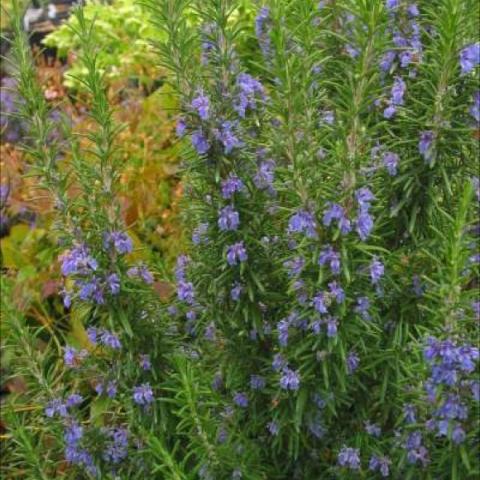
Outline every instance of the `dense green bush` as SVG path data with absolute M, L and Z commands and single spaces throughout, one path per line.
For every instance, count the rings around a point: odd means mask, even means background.
M 74 33 L 83 49 L 84 85 L 91 98 L 90 115 L 97 126 L 81 141 L 71 134 L 72 170 L 64 171 L 55 159 L 56 146 L 47 136 L 53 124 L 37 87 L 18 23 L 15 47 L 24 120 L 30 121 L 32 167 L 56 201 L 61 254 L 59 266 L 65 279 L 65 330 L 35 329 L 7 302 L 4 308 L 11 332 L 7 351 L 17 353 L 18 370 L 28 381 L 33 413 L 11 409 L 7 416 L 12 433 L 11 462 L 32 478 L 287 479 L 343 478 L 448 479 L 475 478 L 480 472 L 477 455 L 479 436 L 478 328 L 480 304 L 478 300 L 478 153 L 480 44 L 473 0 L 436 0 L 408 3 L 401 0 L 345 1 L 271 0 L 257 9 L 254 27 L 243 4 L 227 0 L 145 0 L 155 33 L 159 64 L 171 72 L 169 82 L 178 94 L 179 114 L 177 129 L 184 165 L 184 226 L 193 240 L 175 267 L 176 299 L 162 304 L 149 285 L 167 275 L 137 262 L 135 247 L 120 218 L 118 204 L 118 134 L 99 69 L 93 25 L 77 9 Z M 74 195 L 66 190 L 72 176 L 81 187 Z

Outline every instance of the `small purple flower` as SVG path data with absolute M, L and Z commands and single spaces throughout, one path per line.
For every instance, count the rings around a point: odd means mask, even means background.
M 177 295 L 179 300 L 191 305 L 194 303 L 195 297 L 195 292 L 194 288 L 193 283 L 180 280 L 177 285 Z
M 292 259 L 284 262 L 283 265 L 287 270 L 288 272 L 288 276 L 291 278 L 300 275 L 301 272 L 305 265 L 305 261 L 304 258 L 300 257 L 296 257 Z
M 317 238 L 317 231 L 316 233 L 317 224 L 314 215 L 310 212 L 306 210 L 299 210 L 290 218 L 288 228 L 288 233 L 304 233 L 307 237 L 312 238 Z
M 371 317 L 368 311 L 370 304 L 368 297 L 361 297 L 357 298 L 357 304 L 355 308 L 355 312 L 359 313 L 361 317 L 365 320 L 369 320 L 372 318 Z
M 396 154 L 392 152 L 385 152 L 382 159 L 383 163 L 383 164 L 386 168 L 389 174 L 389 175 L 394 176 L 397 174 L 397 168 L 399 161 L 399 156 Z
M 338 321 L 336 317 L 330 317 L 327 321 L 327 337 L 331 338 L 336 336 L 337 335 L 338 327 Z
M 391 104 L 385 109 L 384 110 L 383 114 L 384 118 L 389 119 L 393 117 L 396 113 L 397 110 L 395 106 Z
M 381 70 L 384 72 L 388 72 L 391 68 L 396 56 L 396 52 L 392 50 L 390 50 L 384 54 L 381 60 L 379 65 Z
M 227 121 L 223 121 L 220 126 L 220 128 L 215 131 L 215 135 L 218 140 L 223 144 L 224 148 L 225 154 L 229 154 L 233 149 L 243 146 L 243 142 L 237 138 L 234 132 L 234 128 L 238 125 L 236 122 Z
M 97 261 L 91 257 L 89 250 L 84 245 L 80 245 L 64 253 L 59 257 L 62 262 L 61 269 L 63 275 L 67 276 L 75 274 L 82 275 L 90 274 L 92 270 L 95 271 L 98 267 Z
M 366 421 L 365 423 L 364 421 L 365 430 L 368 434 L 373 436 L 376 437 L 380 437 L 381 433 L 381 428 L 376 424 L 371 424 L 370 422 Z
M 277 323 L 278 337 L 279 342 L 280 346 L 285 347 L 287 346 L 288 342 L 289 331 L 290 323 L 288 319 L 283 319 Z
M 199 117 L 203 120 L 208 120 L 210 113 L 210 105 L 209 98 L 201 93 L 193 99 L 191 105 L 194 110 L 198 113 Z
M 280 379 L 280 385 L 282 389 L 289 390 L 298 390 L 300 383 L 300 376 L 298 371 L 294 371 L 287 367 L 285 367 L 282 372 L 282 375 Z
M 398 8 L 399 4 L 400 4 L 400 0 L 386 0 L 385 5 L 388 11 L 389 10 L 393 10 L 397 8 Z
M 360 451 L 359 449 L 343 447 L 339 453 L 337 459 L 339 465 L 353 470 L 360 470 Z
M 264 377 L 257 375 L 251 375 L 250 380 L 250 387 L 254 390 L 262 390 L 264 389 L 266 385 L 266 381 Z
M 420 153 L 429 165 L 433 159 L 433 141 L 435 136 L 433 131 L 421 131 L 418 147 Z
M 364 210 L 360 210 L 359 214 L 356 221 L 356 228 L 358 235 L 363 242 L 369 237 L 370 233 L 373 229 L 373 218 L 368 211 Z
M 122 232 L 113 232 L 105 234 L 104 242 L 104 248 L 109 248 L 112 243 L 116 251 L 120 254 L 126 254 L 132 252 L 133 248 L 133 244 L 131 239 L 126 233 Z
M 187 126 L 185 121 L 183 118 L 179 118 L 176 125 L 176 135 L 180 138 L 182 138 L 185 134 Z
M 77 406 L 83 402 L 84 398 L 79 394 L 74 393 L 74 394 L 69 395 L 66 400 L 66 406 L 69 407 Z
M 111 332 L 107 330 L 102 330 L 100 334 L 100 340 L 104 346 L 111 347 L 109 348 L 116 349 L 121 349 L 121 344 L 119 339 L 118 336 Z
M 193 230 L 192 235 L 192 241 L 194 245 L 198 245 L 203 242 L 203 243 L 207 243 L 208 239 L 206 235 L 208 231 L 209 224 L 207 223 L 201 223 Z
M 316 311 L 322 314 L 328 313 L 328 311 L 327 307 L 325 303 L 325 294 L 322 292 L 318 292 L 312 300 L 312 303 Z
M 256 79 L 250 75 L 245 73 L 240 73 L 237 78 L 236 83 L 240 91 L 235 103 L 234 108 L 241 117 L 244 119 L 247 109 L 256 110 L 257 98 L 265 101 L 265 93 L 262 84 Z
M 197 130 L 191 133 L 191 141 L 193 146 L 197 152 L 198 154 L 203 155 L 207 153 L 210 148 L 210 146 L 208 140 L 202 131 L 203 130 Z
M 233 398 L 234 403 L 238 406 L 242 408 L 247 408 L 249 403 L 249 402 L 248 398 L 246 394 L 242 392 L 236 392 Z
M 378 257 L 374 257 L 369 267 L 369 270 L 372 284 L 376 285 L 384 274 L 384 265 L 376 258 Z
M 470 113 L 477 123 L 480 123 L 480 90 L 476 91 L 473 95 L 473 102 L 469 110 Z
M 391 461 L 387 456 L 381 457 L 374 455 L 370 458 L 369 465 L 369 470 L 374 471 L 379 471 L 384 478 L 388 477 L 390 472 L 389 473 L 389 469 Z
M 47 403 L 47 404 L 45 408 L 45 415 L 50 418 L 52 418 L 57 414 L 61 417 L 66 417 L 67 415 L 67 405 L 63 403 L 60 399 L 54 399 Z
M 403 410 L 404 415 L 406 423 L 409 424 L 413 424 L 417 422 L 416 415 L 416 410 L 413 404 L 405 404 Z
M 272 421 L 267 424 L 267 428 L 269 432 L 272 436 L 274 436 L 278 435 L 279 431 L 279 426 L 277 422 L 276 421 Z
M 152 284 L 154 280 L 153 277 L 152 273 L 143 265 L 137 265 L 127 270 L 127 275 L 129 278 L 133 278 L 137 277 L 141 279 L 147 284 Z
M 286 367 L 287 366 L 287 362 L 282 355 L 283 354 L 278 353 L 274 355 L 274 358 L 272 363 L 272 367 L 274 371 L 279 371 Z
M 333 220 L 337 220 L 340 229 L 342 234 L 346 234 L 350 232 L 351 228 L 350 221 L 346 217 L 344 209 L 340 205 L 331 202 L 327 202 L 327 209 L 324 213 L 322 221 L 325 226 L 330 226 Z
M 330 265 L 330 269 L 334 275 L 338 275 L 340 272 L 340 257 L 338 253 L 329 245 L 320 252 L 318 263 L 321 267 L 327 263 L 331 264 Z
M 237 282 L 236 282 L 233 286 L 230 292 L 230 296 L 233 301 L 238 301 L 240 298 L 243 289 L 242 285 Z
M 220 210 L 219 215 L 218 224 L 219 228 L 223 231 L 232 230 L 237 230 L 240 222 L 238 212 L 231 206 L 229 205 Z
M 480 44 L 478 41 L 477 43 L 469 45 L 462 49 L 460 53 L 460 62 L 461 70 L 463 75 L 470 73 L 476 66 L 480 64 Z
M 328 283 L 329 291 L 330 289 L 330 294 L 335 297 L 337 303 L 342 303 L 345 299 L 345 294 L 343 288 L 335 281 Z
M 333 111 L 327 110 L 323 112 L 322 111 L 321 118 L 322 122 L 327 124 L 332 126 L 335 121 L 335 116 Z
M 406 85 L 402 78 L 398 76 L 394 79 L 394 83 L 391 90 L 391 104 L 396 105 L 403 105 L 404 101 L 404 99 L 403 99 L 406 89 Z
M 270 160 L 265 161 L 261 162 L 255 175 L 253 180 L 256 187 L 261 190 L 268 190 L 273 193 L 273 185 L 275 168 L 276 166 L 274 161 Z
M 140 357 L 140 365 L 142 369 L 147 371 L 151 369 L 152 364 L 151 366 L 150 356 L 147 354 L 141 354 Z
M 67 345 L 64 352 L 64 362 L 66 366 L 72 367 L 76 367 L 80 361 L 84 359 L 88 355 L 88 351 L 83 349 L 84 350 L 79 351 L 75 348 Z
M 133 399 L 136 404 L 144 406 L 151 404 L 154 400 L 153 392 L 151 387 L 149 383 L 146 383 L 141 385 L 134 387 L 133 394 Z
M 269 57 L 271 50 L 270 27 L 271 23 L 270 14 L 270 10 L 266 7 L 262 7 L 256 17 L 255 22 L 255 32 L 262 52 L 265 57 Z
M 465 440 L 466 436 L 465 432 L 461 426 L 457 424 L 453 429 L 452 434 L 452 441 L 457 445 L 461 443 Z
M 88 329 L 87 327 L 87 335 L 90 342 L 95 345 L 97 344 L 97 339 L 99 332 L 97 328 L 93 327 L 89 327 Z
M 248 258 L 247 252 L 244 245 L 243 240 L 232 245 L 227 248 L 227 261 L 230 266 L 237 265 L 238 262 L 245 262 Z
M 120 291 L 120 279 L 118 275 L 115 273 L 111 273 L 106 279 L 106 281 L 111 293 L 116 296 Z
M 353 374 L 358 367 L 359 365 L 360 360 L 358 356 L 355 352 L 350 352 L 347 357 L 346 361 L 347 371 L 349 375 Z
M 245 190 L 245 185 L 239 177 L 234 174 L 230 174 L 226 179 L 222 181 L 221 185 L 222 197 L 225 199 L 231 199 L 236 192 L 241 192 Z

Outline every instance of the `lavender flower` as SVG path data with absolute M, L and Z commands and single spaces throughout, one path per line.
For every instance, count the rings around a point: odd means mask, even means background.
M 312 300 L 312 303 L 316 311 L 322 314 L 328 313 L 328 311 L 327 307 L 325 303 L 325 294 L 322 292 L 318 292 Z
M 185 135 L 187 126 L 185 121 L 183 118 L 179 118 L 176 125 L 176 135 L 180 138 L 181 138 Z
M 374 257 L 369 267 L 370 275 L 372 284 L 377 284 L 381 278 L 384 274 L 384 265 L 376 258 L 378 257 Z
M 360 470 L 360 451 L 359 449 L 343 447 L 339 453 L 337 457 L 338 464 L 343 467 L 345 467 L 354 470 Z
M 304 258 L 300 257 L 296 257 L 292 259 L 284 262 L 283 265 L 287 270 L 288 272 L 288 276 L 291 278 L 300 275 L 301 272 L 304 267 L 305 263 L 305 262 Z
M 67 405 L 64 403 L 59 399 L 54 399 L 47 403 L 47 404 L 45 408 L 45 415 L 50 418 L 52 418 L 57 414 L 61 417 L 66 417 L 67 415 Z
M 266 381 L 264 377 L 257 375 L 251 375 L 250 380 L 250 385 L 253 390 L 262 390 L 264 389 L 266 385 Z
M 330 294 L 336 299 L 337 303 L 342 303 L 345 299 L 345 294 L 343 288 L 335 281 L 328 283 Z
M 283 354 L 278 353 L 274 355 L 274 358 L 272 363 L 272 367 L 274 371 L 279 371 L 286 367 L 287 366 L 287 362 L 282 355 Z
M 236 110 L 240 117 L 245 118 L 247 109 L 255 110 L 257 105 L 257 99 L 265 100 L 265 96 L 264 89 L 261 83 L 256 79 L 245 73 L 240 73 L 237 78 L 236 83 L 240 91 L 234 103 L 234 109 Z
M 210 146 L 207 138 L 204 134 L 202 130 L 197 130 L 191 133 L 191 141 L 193 146 L 197 152 L 198 154 L 203 155 L 207 153 L 210 148 Z
M 417 422 L 416 415 L 416 410 L 413 404 L 406 404 L 403 409 L 405 420 L 408 424 L 413 424 Z
M 422 155 L 425 161 L 429 164 L 431 164 L 433 157 L 433 143 L 435 136 L 433 131 L 423 131 L 420 135 L 420 140 L 418 146 L 420 154 Z
M 199 117 L 203 120 L 208 120 L 210 115 L 210 105 L 209 98 L 201 93 L 192 100 L 191 107 L 198 113 Z
M 384 152 L 382 160 L 383 160 L 383 164 L 386 168 L 389 174 L 389 175 L 394 176 L 397 174 L 397 168 L 399 161 L 399 156 L 396 154 L 392 152 Z
M 222 197 L 225 199 L 231 199 L 236 192 L 241 192 L 245 190 L 245 185 L 239 177 L 234 174 L 230 174 L 226 179 L 222 181 L 221 187 L 222 193 Z
M 224 231 L 233 230 L 237 230 L 240 222 L 239 219 L 239 215 L 237 211 L 233 207 L 229 205 L 220 210 L 219 214 L 218 225 L 220 230 Z
M 142 369 L 147 371 L 151 370 L 152 365 L 151 364 L 150 356 L 147 354 L 141 354 L 140 357 L 140 365 Z
M 152 284 L 154 280 L 153 277 L 152 273 L 143 265 L 137 265 L 127 270 L 127 275 L 130 279 L 131 278 L 137 277 L 141 279 L 147 284 Z
M 84 245 L 80 245 L 66 252 L 59 257 L 62 262 L 61 269 L 63 275 L 67 276 L 76 274 L 81 275 L 86 275 L 91 273 L 91 271 L 95 271 L 98 267 L 97 261 L 91 257 L 89 250 Z
M 287 346 L 288 342 L 289 331 L 290 323 L 288 319 L 283 319 L 277 323 L 278 337 L 279 342 L 280 346 L 285 347 Z
M 320 253 L 318 262 L 321 267 L 327 263 L 331 264 L 330 265 L 330 269 L 334 275 L 338 275 L 340 272 L 340 257 L 338 253 L 328 244 Z
M 203 243 L 207 243 L 208 242 L 208 238 L 206 236 L 208 230 L 209 224 L 207 223 L 201 223 L 193 230 L 192 237 L 192 241 L 194 245 L 198 245 L 203 242 Z
M 350 352 L 347 357 L 346 361 L 347 369 L 348 374 L 350 375 L 355 372 L 359 365 L 360 360 L 358 356 L 355 352 Z
M 394 105 L 403 105 L 404 103 L 404 97 L 403 99 L 406 89 L 406 85 L 402 78 L 398 76 L 394 79 L 394 83 L 391 90 L 391 103 Z
M 365 423 L 364 421 L 365 430 L 368 434 L 373 436 L 376 437 L 380 437 L 381 433 L 381 428 L 376 424 L 371 424 L 370 422 L 366 421 Z
M 113 349 L 121 349 L 121 344 L 119 339 L 118 336 L 111 332 L 107 330 L 102 330 L 100 333 L 100 339 L 103 345 L 109 347 Z
M 477 123 L 480 123 L 480 90 L 476 91 L 473 95 L 473 102 L 469 110 L 470 113 Z
M 126 254 L 132 252 L 133 248 L 133 244 L 131 239 L 126 233 L 122 232 L 111 232 L 105 234 L 104 241 L 104 247 L 109 248 L 112 244 L 116 251 L 120 254 Z
M 387 456 L 381 457 L 374 455 L 370 458 L 369 465 L 369 471 L 379 471 L 381 475 L 385 478 L 389 476 L 389 469 L 391 461 Z
M 249 403 L 249 402 L 248 398 L 246 394 L 242 392 L 236 392 L 233 398 L 234 403 L 238 406 L 242 408 L 247 408 Z
M 282 375 L 280 379 L 280 385 L 282 389 L 289 390 L 298 390 L 300 383 L 300 376 L 298 371 L 294 371 L 287 367 L 285 367 L 282 372 Z
M 248 257 L 243 241 L 241 241 L 232 245 L 227 248 L 227 260 L 228 264 L 232 266 L 237 265 L 238 262 L 242 262 L 246 261 Z
M 391 68 L 396 56 L 396 55 L 395 51 L 391 50 L 384 54 L 381 60 L 379 65 L 381 70 L 384 72 L 388 72 Z
M 369 320 L 372 318 L 371 317 L 368 311 L 370 304 L 368 297 L 359 297 L 357 300 L 357 304 L 355 308 L 355 312 L 359 313 L 361 317 L 365 320 Z
M 113 295 L 117 295 L 120 291 L 120 280 L 119 276 L 115 273 L 111 273 L 106 279 L 106 282 L 110 290 L 110 291 Z
M 180 301 L 183 301 L 191 305 L 194 303 L 195 297 L 194 285 L 190 282 L 180 281 L 177 285 L 177 295 Z
M 351 226 L 349 219 L 346 217 L 344 209 L 340 205 L 331 202 L 327 202 L 328 209 L 324 212 L 324 215 L 322 221 L 325 226 L 330 226 L 333 220 L 338 220 L 338 225 L 342 234 L 346 234 L 350 232 Z
M 269 432 L 272 436 L 274 436 L 278 435 L 279 431 L 279 427 L 278 422 L 274 421 L 272 421 L 267 424 L 267 428 Z
M 476 66 L 480 64 L 480 44 L 478 41 L 477 43 L 469 45 L 462 49 L 460 53 L 460 62 L 461 70 L 463 75 L 470 73 Z
M 230 296 L 233 301 L 237 301 L 241 298 L 240 297 L 243 290 L 242 284 L 241 286 L 238 282 L 234 284 L 230 292 Z
M 338 327 L 338 321 L 336 317 L 329 317 L 327 321 L 327 337 L 331 338 L 336 336 L 337 335 Z
M 133 399 L 136 404 L 143 406 L 147 406 L 153 402 L 154 398 L 152 389 L 149 383 L 146 383 L 141 385 L 134 387 L 133 394 Z
M 259 167 L 253 179 L 255 185 L 258 189 L 263 190 L 268 190 L 272 195 L 275 191 L 273 187 L 274 175 L 275 168 L 276 166 L 274 161 L 270 160 L 267 160 L 260 163 Z
M 312 238 L 317 238 L 317 231 L 316 233 L 317 224 L 313 214 L 306 210 L 299 210 L 291 217 L 289 222 L 288 229 L 288 233 L 304 233 L 307 237 Z
M 223 144 L 224 148 L 225 154 L 229 154 L 233 149 L 243 146 L 243 142 L 237 138 L 234 132 L 234 128 L 238 125 L 236 122 L 227 121 L 223 121 L 221 124 L 219 129 L 215 130 L 215 135 L 218 140 Z
M 84 399 L 80 394 L 72 393 L 74 394 L 69 395 L 66 400 L 66 406 L 70 408 L 71 407 L 76 406 L 82 403 Z
M 66 345 L 64 352 L 64 362 L 66 366 L 72 367 L 76 367 L 88 354 L 87 350 L 83 349 L 79 351 L 74 347 Z
M 118 464 L 127 457 L 128 453 L 128 431 L 123 428 L 119 427 L 117 428 L 105 429 L 105 432 L 109 438 L 110 441 L 107 444 L 102 456 L 105 461 L 114 464 Z
M 264 56 L 267 57 L 270 55 L 271 51 L 270 28 L 271 23 L 270 16 L 270 10 L 266 7 L 262 7 L 259 12 L 255 20 L 255 32 L 261 49 Z

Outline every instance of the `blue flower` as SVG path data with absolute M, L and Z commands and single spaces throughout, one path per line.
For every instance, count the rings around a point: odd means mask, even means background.
M 288 229 L 288 233 L 304 233 L 307 237 L 312 238 L 317 238 L 318 236 L 316 231 L 317 225 L 316 221 L 313 214 L 306 210 L 299 210 L 291 217 L 289 222 Z
M 207 153 L 210 148 L 210 146 L 208 140 L 202 131 L 203 130 L 197 130 L 191 133 L 191 140 L 193 147 L 194 147 L 198 154 L 202 155 Z
M 191 105 L 194 110 L 198 113 L 199 117 L 203 120 L 208 120 L 210 112 L 210 105 L 209 98 L 201 93 L 191 101 Z
M 141 385 L 134 387 L 133 394 L 133 399 L 135 403 L 139 405 L 146 406 L 150 404 L 154 401 L 153 391 L 149 383 L 146 383 Z
M 476 66 L 480 64 L 480 44 L 478 41 L 477 43 L 469 45 L 462 49 L 460 53 L 460 62 L 462 74 L 467 74 L 471 72 Z
M 389 473 L 389 469 L 391 461 L 387 456 L 381 457 L 374 455 L 370 458 L 369 465 L 369 470 L 374 471 L 379 471 L 384 478 L 388 477 L 390 472 Z
M 353 448 L 348 448 L 344 446 L 339 453 L 337 457 L 338 464 L 343 467 L 345 467 L 354 470 L 360 470 L 360 450 Z
M 360 360 L 358 356 L 355 352 L 350 352 L 347 357 L 346 361 L 347 369 L 348 374 L 351 375 L 358 368 Z
M 289 390 L 298 390 L 300 383 L 300 376 L 298 371 L 294 371 L 287 367 L 284 367 L 282 373 L 280 380 L 280 385 L 282 389 Z
M 245 185 L 239 177 L 234 174 L 230 174 L 225 180 L 223 180 L 221 185 L 222 197 L 225 199 L 231 199 L 236 192 L 241 192 L 245 190 Z
M 247 408 L 249 403 L 248 398 L 246 394 L 242 392 L 236 392 L 233 398 L 234 403 L 238 406 L 242 408 Z
M 396 154 L 392 152 L 384 152 L 382 160 L 383 160 L 383 164 L 386 168 L 389 174 L 389 175 L 394 176 L 397 174 L 397 168 L 399 161 L 399 156 Z
M 228 264 L 232 266 L 237 265 L 238 262 L 245 262 L 248 258 L 247 252 L 244 245 L 243 240 L 232 245 L 227 248 L 227 260 Z
M 220 230 L 224 231 L 231 230 L 237 230 L 240 222 L 239 219 L 239 215 L 237 211 L 233 207 L 229 205 L 220 210 L 219 215 L 218 223 Z
M 384 274 L 384 265 L 376 258 L 378 257 L 374 257 L 369 267 L 370 275 L 372 284 L 377 284 L 381 278 Z
M 251 375 L 250 380 L 250 385 L 253 390 L 262 390 L 264 389 L 266 385 L 266 381 L 264 377 L 257 375 Z
M 330 269 L 334 275 L 338 275 L 340 272 L 340 257 L 338 253 L 328 244 L 320 253 L 318 262 L 321 267 L 327 263 L 331 264 L 330 265 Z
M 421 131 L 418 147 L 420 153 L 429 165 L 433 159 L 433 142 L 435 138 L 435 135 L 433 131 Z

